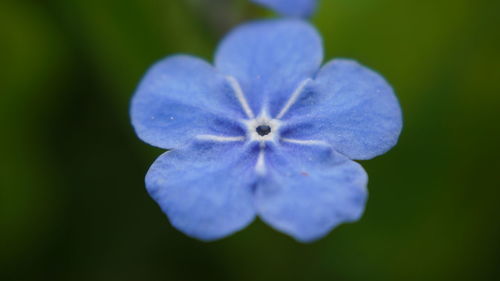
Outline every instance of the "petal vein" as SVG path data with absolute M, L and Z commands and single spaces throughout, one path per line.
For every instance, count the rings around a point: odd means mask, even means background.
M 220 142 L 232 142 L 243 141 L 245 140 L 245 136 L 226 136 L 208 135 L 198 135 L 195 137 L 199 140 L 202 140 Z
M 234 92 L 235 95 L 243 109 L 248 118 L 252 119 L 256 117 L 255 116 L 248 103 L 245 96 L 243 91 L 239 83 L 235 78 L 231 76 L 227 76 L 226 79 L 229 83 Z

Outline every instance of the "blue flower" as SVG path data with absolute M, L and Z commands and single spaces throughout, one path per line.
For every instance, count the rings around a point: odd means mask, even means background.
M 309 17 L 316 11 L 317 0 L 251 0 L 254 2 L 262 5 L 272 9 L 279 13 L 287 16 L 296 17 Z
M 157 158 L 146 175 L 146 189 L 167 215 L 172 225 L 188 235 L 203 240 L 219 239 L 245 227 L 257 216 L 276 229 L 292 236 L 299 241 L 312 241 L 325 235 L 340 223 L 356 221 L 362 215 L 367 197 L 367 175 L 361 166 L 352 160 L 369 159 L 384 153 L 396 144 L 402 125 L 401 110 L 392 89 L 380 75 L 351 60 L 334 60 L 321 67 L 323 52 L 321 38 L 313 27 L 301 20 L 285 19 L 252 22 L 238 27 L 223 40 L 216 53 L 214 66 L 200 59 L 185 55 L 171 56 L 157 63 L 147 72 L 132 100 L 131 113 L 133 126 L 141 139 L 151 145 L 170 150 Z

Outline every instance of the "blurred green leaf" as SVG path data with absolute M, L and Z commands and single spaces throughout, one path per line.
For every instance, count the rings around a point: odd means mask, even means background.
M 428 0 L 414 2 L 391 0 L 323 0 L 314 22 L 323 36 L 327 60 L 337 57 L 353 58 L 383 74 L 397 91 L 405 116 L 405 127 L 398 146 L 386 155 L 362 163 L 370 175 L 370 196 L 366 213 L 360 222 L 341 226 L 324 239 L 312 244 L 300 244 L 258 221 L 245 230 L 221 241 L 206 244 L 186 237 L 168 225 L 168 221 L 144 190 L 143 177 L 149 165 L 161 151 L 143 144 L 135 136 L 129 123 L 128 102 L 139 80 L 149 66 L 162 57 L 176 53 L 188 53 L 210 60 L 222 34 L 241 20 L 272 16 L 272 13 L 243 0 L 147 0 L 141 1 L 24 0 L 0 2 L 0 78 L 0 120 L 2 130 L 0 168 L 0 259 L 2 280 L 278 280 L 495 280 L 499 273 L 500 248 L 497 242 L 500 229 L 497 199 L 500 195 L 497 172 L 500 162 L 500 95 L 500 39 L 498 35 L 500 1 Z

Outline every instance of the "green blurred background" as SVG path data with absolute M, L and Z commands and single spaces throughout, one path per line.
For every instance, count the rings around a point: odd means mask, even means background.
M 147 168 L 161 151 L 144 144 L 136 138 L 129 123 L 128 102 L 141 76 L 154 61 L 173 53 L 190 53 L 210 60 L 218 41 L 233 26 L 250 19 L 272 16 L 269 12 L 244 1 L 218 0 L 12 0 L 2 0 L 0 7 L 0 280 L 292 280 L 392 281 L 397 280 L 500 280 L 499 170 L 500 116 L 500 0 L 322 0 L 320 12 L 312 19 L 324 37 L 327 58 L 340 57 L 354 58 L 384 74 L 397 90 L 405 115 L 405 128 L 398 146 L 389 153 L 374 160 L 363 162 L 370 176 L 370 196 L 365 215 L 360 222 L 341 226 L 325 238 L 313 244 L 301 244 L 257 221 L 243 231 L 217 242 L 205 243 L 188 238 L 171 227 L 156 205 L 145 192 L 143 180 Z

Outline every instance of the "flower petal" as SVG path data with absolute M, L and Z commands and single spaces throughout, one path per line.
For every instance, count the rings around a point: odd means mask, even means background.
M 251 0 L 254 2 L 268 7 L 283 15 L 295 17 L 308 17 L 312 15 L 316 9 L 317 0 Z
M 377 73 L 351 60 L 338 59 L 329 63 L 321 69 L 316 78 L 303 93 L 285 117 L 288 125 L 282 133 L 285 138 L 314 138 L 329 142 L 335 150 L 352 159 L 369 159 L 386 152 L 396 144 L 402 128 L 402 115 L 399 103 L 390 85 Z
M 246 150 L 241 143 L 228 144 L 196 142 L 190 146 L 168 152 L 159 157 L 151 167 L 146 177 L 147 190 L 167 215 L 172 225 L 189 236 L 203 240 L 212 240 L 221 238 L 241 229 L 250 223 L 255 217 L 253 202 L 252 188 L 255 181 L 254 171 L 252 165 L 256 162 L 255 153 Z
M 304 21 L 292 19 L 283 19 L 279 20 L 270 20 L 258 21 L 242 25 L 230 33 L 222 42 L 217 51 L 215 61 L 216 68 L 228 75 L 235 77 L 239 82 L 249 101 L 250 105 L 257 114 L 262 110 L 264 106 L 269 106 L 268 110 L 275 114 L 302 81 L 313 76 L 319 68 L 323 57 L 323 52 L 321 38 L 317 32 L 311 25 Z
M 144 77 L 133 98 L 131 106 L 131 113 L 132 123 L 139 137 L 146 142 L 162 148 L 168 148 L 178 147 L 200 134 L 222 133 L 229 136 L 234 135 L 240 135 L 245 134 L 234 121 L 245 116 L 227 80 L 210 65 L 201 59 L 183 55 L 177 55 L 161 60 L 150 69 Z
M 360 165 L 332 151 L 329 146 L 312 146 L 299 145 L 289 143 L 273 151 L 268 155 L 269 174 L 262 178 L 256 190 L 256 205 L 259 216 L 266 222 L 275 228 L 292 236 L 299 241 L 308 242 L 320 238 L 325 235 L 340 223 L 358 220 L 363 213 L 367 195 L 367 175 Z

